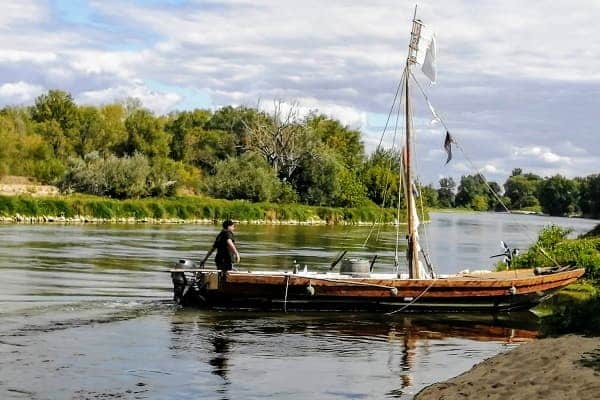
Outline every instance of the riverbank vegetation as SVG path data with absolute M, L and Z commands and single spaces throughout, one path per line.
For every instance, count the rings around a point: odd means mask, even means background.
M 283 204 L 237 200 L 233 201 L 200 197 L 182 197 L 129 199 L 121 200 L 89 195 L 70 195 L 56 197 L 0 196 L 0 217 L 32 217 L 51 218 L 58 221 L 73 220 L 80 221 L 84 218 L 92 218 L 109 222 L 118 222 L 125 220 L 136 222 L 163 220 L 176 222 L 180 220 L 193 221 L 216 221 L 230 218 L 245 222 L 268 223 L 289 222 L 324 223 L 355 223 L 368 222 L 391 223 L 397 217 L 394 209 L 382 209 L 378 207 L 343 208 L 312 206 L 297 204 Z
M 543 321 L 544 332 L 549 334 L 573 332 L 594 333 L 600 334 L 600 224 L 586 234 L 574 239 L 567 238 L 570 230 L 555 226 L 546 227 L 540 233 L 537 241 L 524 253 L 513 258 L 511 267 L 518 268 L 546 267 L 556 265 L 571 265 L 581 267 L 586 269 L 583 282 L 571 285 L 540 306 L 539 311 L 545 314 Z
M 379 149 L 371 154 L 365 153 L 361 133 L 317 112 L 301 117 L 297 107 L 276 102 L 271 113 L 248 107 L 223 107 L 214 111 L 199 109 L 156 116 L 134 99 L 100 106 L 77 105 L 68 92 L 52 90 L 37 98 L 32 107 L 6 107 L 0 110 L 0 178 L 5 175 L 33 177 L 40 183 L 56 185 L 65 193 L 80 193 L 117 199 L 161 198 L 188 195 L 253 202 L 350 208 L 395 207 L 398 197 L 399 184 L 398 173 L 399 156 L 396 152 Z M 505 209 L 501 203 L 512 209 L 560 215 L 580 214 L 596 218 L 600 216 L 600 174 L 570 180 L 559 175 L 543 178 L 517 168 L 502 186 L 495 182 L 486 182 L 479 174 L 462 176 L 458 185 L 450 178 L 441 178 L 438 188 L 431 185 L 418 185 L 424 205 L 430 207 L 471 209 L 480 211 Z

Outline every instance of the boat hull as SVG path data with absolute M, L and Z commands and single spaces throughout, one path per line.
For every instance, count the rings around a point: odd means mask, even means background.
M 585 272 L 582 268 L 537 277 L 532 271 L 488 273 L 476 276 L 464 275 L 433 280 L 388 279 L 375 277 L 357 278 L 325 274 L 309 274 L 233 272 L 223 273 L 212 270 L 172 270 L 175 302 L 185 306 L 220 309 L 249 309 L 299 311 L 303 310 L 320 311 L 418 312 L 439 311 L 494 312 L 529 309 L 550 296 L 558 290 L 579 278 Z

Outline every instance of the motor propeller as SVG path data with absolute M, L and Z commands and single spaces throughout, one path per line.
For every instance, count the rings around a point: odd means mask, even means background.
M 516 249 L 511 249 L 504 241 L 500 241 L 501 247 L 504 251 L 505 252 L 495 255 L 489 257 L 491 258 L 500 257 L 504 257 L 503 262 L 507 265 L 507 269 L 509 269 L 512 262 L 513 258 L 519 254 L 519 250 L 515 248 Z

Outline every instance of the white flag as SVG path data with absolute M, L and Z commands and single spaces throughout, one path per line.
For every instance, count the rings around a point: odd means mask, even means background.
M 436 57 L 436 37 L 431 28 L 424 26 L 422 26 L 420 37 L 418 44 L 418 51 L 416 57 L 416 62 L 422 65 L 421 69 L 424 75 L 428 77 L 431 83 L 435 83 L 437 78 Z

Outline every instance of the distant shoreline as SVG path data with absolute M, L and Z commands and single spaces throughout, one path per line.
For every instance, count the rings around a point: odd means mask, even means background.
M 348 208 L 317 206 L 298 204 L 256 203 L 240 200 L 228 200 L 194 196 L 169 198 L 117 199 L 85 195 L 73 194 L 74 195 L 58 196 L 0 195 L 0 223 L 18 223 L 41 224 L 45 223 L 74 224 L 94 223 L 99 224 L 213 224 L 228 218 L 246 224 L 295 225 L 362 225 L 385 224 L 392 225 L 397 223 L 395 209 L 382 209 L 373 205 L 358 208 Z M 403 214 L 399 223 L 403 224 Z
M 173 225 L 183 224 L 198 225 L 216 225 L 220 224 L 221 220 L 201 219 L 151 218 L 136 219 L 134 218 L 116 218 L 106 219 L 87 216 L 77 216 L 68 218 L 53 216 L 38 216 L 34 217 L 17 214 L 13 216 L 0 216 L 0 224 L 59 224 L 63 225 L 92 224 L 120 224 L 131 225 L 140 224 Z M 304 221 L 292 220 L 233 220 L 237 223 L 247 225 L 303 225 L 307 226 L 346 225 L 366 226 L 377 225 L 396 225 L 392 222 L 360 221 L 340 221 L 335 223 L 331 223 L 323 220 L 316 219 Z M 400 222 L 400 225 L 405 225 L 405 222 Z

